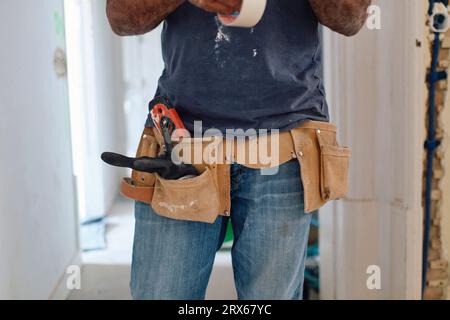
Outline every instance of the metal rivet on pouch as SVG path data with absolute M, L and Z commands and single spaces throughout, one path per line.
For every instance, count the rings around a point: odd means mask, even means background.
M 296 154 L 300 157 L 303 157 L 304 155 L 304 153 L 300 151 L 301 152 L 299 152 Z
M 320 134 L 321 132 L 321 130 L 319 128 L 317 131 L 317 134 Z
M 229 211 L 225 211 L 224 214 L 226 216 L 230 216 L 230 212 Z
M 143 139 L 147 139 L 148 136 L 145 134 L 143 135 Z
M 145 181 L 145 177 L 143 175 L 141 178 L 141 181 Z

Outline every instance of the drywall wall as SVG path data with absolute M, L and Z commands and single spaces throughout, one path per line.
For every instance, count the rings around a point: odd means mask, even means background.
M 328 299 L 420 299 L 422 236 L 422 183 L 425 101 L 426 97 L 424 52 L 429 49 L 419 44 L 427 42 L 423 22 L 427 4 L 421 0 L 378 0 L 373 3 L 381 7 L 381 30 L 370 30 L 366 28 L 355 38 L 344 38 L 329 32 L 325 32 L 325 71 L 333 121 L 338 125 L 340 142 L 353 147 L 350 178 L 350 191 L 347 198 L 329 205 L 321 211 L 321 281 L 322 297 Z M 371 288 L 366 284 L 371 275 L 380 276 L 381 288 Z
M 0 227 L 0 299 L 49 298 L 77 253 L 76 220 L 71 156 L 69 110 L 67 96 L 67 83 L 64 75 L 64 62 L 60 61 L 58 69 L 62 77 L 56 75 L 54 65 L 54 52 L 59 47 L 63 53 L 65 45 L 62 1 L 4 0 L 0 12 L 0 37 L 1 41 L 0 60 Z
M 91 0 L 66 0 L 65 5 L 69 71 L 69 91 L 71 106 L 72 130 L 75 174 L 77 178 L 80 220 L 94 218 L 107 214 L 114 200 L 119 195 L 119 184 L 120 178 L 125 172 L 106 165 L 99 159 L 103 151 L 125 152 L 125 144 L 122 89 L 123 85 L 121 51 L 121 39 L 113 34 L 106 17 L 106 0 L 97 1 Z
M 106 0 L 91 0 L 93 11 L 95 54 L 95 61 L 97 89 L 98 113 L 98 140 L 100 152 L 109 151 L 124 153 L 126 145 L 124 127 L 124 110 L 123 87 L 121 44 L 121 39 L 112 32 L 108 22 L 105 11 L 106 7 Z M 103 202 L 105 212 L 110 209 L 114 200 L 119 194 L 119 186 L 120 178 L 124 176 L 124 170 L 117 170 L 101 162 L 102 178 L 102 184 L 104 192 Z

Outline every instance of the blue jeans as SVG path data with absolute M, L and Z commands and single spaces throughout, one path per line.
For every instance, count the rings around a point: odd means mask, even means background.
M 222 244 L 229 219 L 231 219 L 234 235 L 234 243 L 232 249 L 233 269 L 238 298 L 243 300 L 294 299 L 301 299 L 303 284 L 306 253 L 311 216 L 304 213 L 302 185 L 300 181 L 299 165 L 297 161 L 291 161 L 279 167 L 277 175 L 263 175 L 260 170 L 251 169 L 238 165 L 232 165 L 231 172 L 232 213 L 230 218 L 220 217 L 212 224 L 171 220 L 157 215 L 148 205 L 138 202 L 135 210 L 136 222 L 131 281 L 131 292 L 134 299 L 191 300 L 204 299 L 215 256 Z

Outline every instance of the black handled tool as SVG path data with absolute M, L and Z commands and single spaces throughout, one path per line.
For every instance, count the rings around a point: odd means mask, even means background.
M 128 168 L 142 172 L 153 173 L 158 173 L 163 179 L 170 180 L 176 180 L 187 177 L 199 176 L 197 170 L 191 165 L 182 164 L 178 165 L 174 163 L 169 159 L 163 158 L 149 158 L 151 157 L 133 158 L 127 157 L 119 154 L 107 152 L 101 155 L 101 157 L 104 162 L 113 166 Z

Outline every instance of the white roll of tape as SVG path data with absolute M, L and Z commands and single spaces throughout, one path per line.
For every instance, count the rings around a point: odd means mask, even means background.
M 229 16 L 219 15 L 219 19 L 221 23 L 227 26 L 234 27 L 244 27 L 251 28 L 258 24 L 262 18 L 266 8 L 267 0 L 243 0 L 242 8 L 239 13 Z

